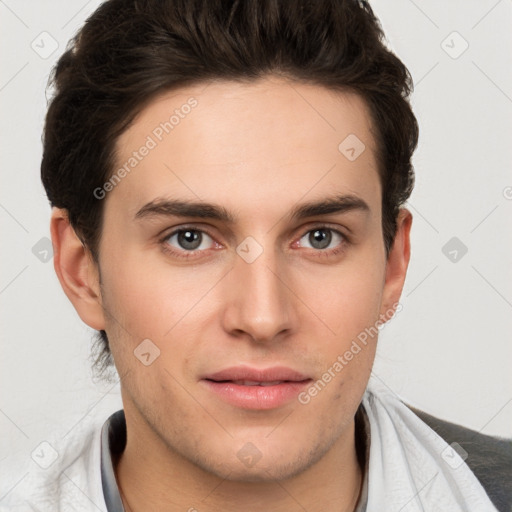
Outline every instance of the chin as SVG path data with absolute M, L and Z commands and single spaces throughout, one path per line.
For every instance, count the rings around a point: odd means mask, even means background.
M 307 451 L 301 448 L 297 451 L 277 453 L 270 445 L 263 453 L 255 450 L 254 445 L 250 446 L 245 445 L 228 460 L 221 460 L 221 457 L 214 457 L 208 461 L 196 458 L 193 462 L 206 472 L 213 474 L 224 480 L 243 483 L 266 483 L 276 481 L 283 481 L 294 477 L 306 471 L 323 457 L 328 450 L 329 446 L 317 446 Z M 224 455 L 231 450 L 223 450 Z

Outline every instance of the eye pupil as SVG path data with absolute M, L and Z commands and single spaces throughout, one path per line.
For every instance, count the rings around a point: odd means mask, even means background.
M 332 239 L 332 235 L 330 231 L 322 229 L 318 229 L 311 232 L 309 236 L 309 240 L 312 246 L 319 249 L 323 249 L 329 246 Z
M 185 230 L 178 233 L 178 241 L 181 246 L 186 249 L 193 250 L 200 246 L 201 242 L 201 236 L 199 232 L 189 230 Z

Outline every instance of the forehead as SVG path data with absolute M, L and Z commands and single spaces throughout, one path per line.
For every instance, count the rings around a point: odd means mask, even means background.
M 344 187 L 340 192 L 375 193 L 380 186 L 375 155 L 375 144 L 369 111 L 363 99 L 354 93 L 333 91 L 321 86 L 301 84 L 274 77 L 247 83 L 224 81 L 199 84 L 161 94 L 145 107 L 118 140 L 116 168 L 126 167 L 129 175 L 116 189 L 112 195 L 132 201 L 134 210 L 142 202 L 174 190 L 194 199 L 214 195 L 220 200 L 233 201 L 235 193 L 239 200 L 265 201 L 271 187 L 275 200 L 292 195 Z

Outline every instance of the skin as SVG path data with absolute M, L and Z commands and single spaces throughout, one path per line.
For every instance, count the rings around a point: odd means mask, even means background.
M 382 194 L 375 156 L 375 143 L 368 110 L 362 98 L 352 93 L 336 93 L 320 87 L 269 77 L 252 83 L 216 82 L 165 93 L 150 103 L 118 141 L 117 163 L 121 166 L 163 120 L 193 96 L 199 104 L 106 196 L 98 267 L 75 235 L 64 210 L 54 209 L 51 222 L 55 268 L 64 290 L 86 325 L 106 330 L 119 375 L 128 433 L 127 446 L 114 468 L 128 510 L 196 510 L 353 511 L 360 492 L 362 472 L 356 460 L 354 418 L 370 375 L 378 337 L 374 337 L 307 405 L 294 400 L 270 410 L 245 410 L 222 401 L 200 382 L 205 374 L 242 363 L 259 369 L 283 364 L 319 380 L 359 334 L 389 314 L 400 297 L 410 256 L 409 237 L 412 215 L 402 208 L 395 242 L 387 259 L 384 247 L 381 212 Z M 208 219 L 162 216 L 133 217 L 146 203 L 162 197 L 220 204 L 237 218 L 234 224 Z M 357 209 L 293 221 L 288 213 L 299 204 L 336 195 L 355 195 L 368 205 L 367 211 Z M 184 226 L 209 232 L 191 258 L 183 258 L 187 251 L 170 232 Z M 367 148 L 352 162 L 337 149 L 348 134 L 356 134 Z M 253 263 L 247 263 L 235 250 L 248 235 L 254 238 L 264 251 Z M 161 354 L 147 367 L 133 354 L 143 339 L 151 339 Z M 257 464 L 248 468 L 236 455 L 250 441 L 262 455 Z M 318 228 L 338 230 L 327 248 L 319 248 L 309 235 Z

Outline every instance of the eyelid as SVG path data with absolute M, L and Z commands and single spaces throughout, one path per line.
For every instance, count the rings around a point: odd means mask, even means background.
M 314 225 L 309 225 L 301 231 L 303 233 L 299 237 L 299 239 L 308 233 L 316 229 L 324 229 L 332 231 L 342 236 L 345 241 L 350 241 L 349 235 L 343 230 L 341 226 L 337 225 L 333 225 L 329 223 L 325 222 L 316 222 L 312 224 Z
M 166 240 L 171 236 L 179 232 L 189 230 L 205 233 L 218 243 L 215 236 L 211 233 L 207 227 L 183 224 L 172 228 L 167 232 L 167 229 L 162 232 L 167 234 L 162 234 L 158 235 L 161 240 Z M 341 230 L 339 225 L 333 225 L 329 223 L 317 221 L 302 228 L 299 232 L 303 233 L 299 236 L 299 240 L 306 234 L 315 229 L 324 228 L 331 230 L 339 234 L 348 240 L 349 236 L 345 232 Z

